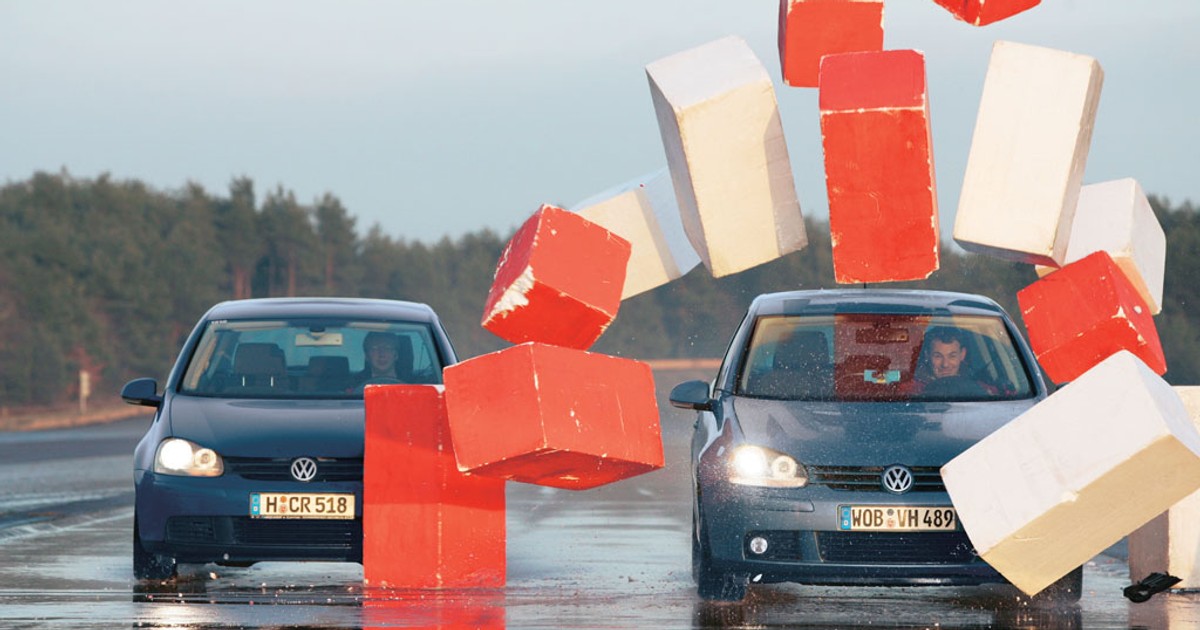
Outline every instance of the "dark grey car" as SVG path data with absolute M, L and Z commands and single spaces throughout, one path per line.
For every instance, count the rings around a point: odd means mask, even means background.
M 443 367 L 458 360 L 439 319 L 430 306 L 410 302 L 346 298 L 269 298 L 220 302 L 203 315 L 183 347 L 160 394 L 155 379 L 141 378 L 128 383 L 121 394 L 128 403 L 156 407 L 155 417 L 134 453 L 135 508 L 133 534 L 133 570 L 137 579 L 173 579 L 180 563 L 209 563 L 244 566 L 261 561 L 362 561 L 364 385 L 396 383 L 441 384 Z M 367 346 L 373 337 L 390 341 L 390 377 L 373 373 Z
M 1003 584 L 1004 578 L 976 555 L 941 481 L 940 467 L 985 436 L 1045 398 L 1048 393 L 1030 350 L 1003 309 L 990 299 L 976 295 L 926 291 L 851 289 L 777 293 L 757 297 L 736 332 L 713 382 L 692 381 L 678 385 L 670 396 L 674 406 L 698 410 L 692 447 L 694 485 L 693 572 L 702 598 L 741 600 L 748 584 L 787 581 L 811 584 L 895 586 Z M 1082 570 L 1076 570 L 1045 591 L 1044 597 L 1078 599 Z

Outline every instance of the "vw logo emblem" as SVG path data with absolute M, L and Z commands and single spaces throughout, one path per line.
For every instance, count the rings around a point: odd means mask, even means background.
M 311 481 L 315 478 L 317 470 L 317 464 L 313 459 L 306 457 L 302 457 L 294 460 L 291 465 L 291 473 L 294 479 L 298 481 L 305 482 Z
M 912 488 L 914 481 L 911 471 L 905 466 L 896 465 L 886 468 L 883 472 L 881 478 L 883 488 L 888 491 L 895 494 L 902 494 L 907 492 Z

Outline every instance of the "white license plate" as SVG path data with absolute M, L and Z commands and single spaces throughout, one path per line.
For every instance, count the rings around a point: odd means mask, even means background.
M 355 519 L 355 495 L 342 493 L 256 493 L 250 493 L 250 516 L 254 518 L 299 519 Z
M 851 506 L 843 505 L 838 507 L 838 528 L 843 531 L 953 531 L 958 529 L 955 509 L 948 507 L 909 506 L 899 505 L 875 506 Z

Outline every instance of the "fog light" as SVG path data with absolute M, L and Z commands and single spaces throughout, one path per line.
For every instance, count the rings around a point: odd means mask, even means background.
M 764 538 L 760 536 L 756 536 L 749 541 L 749 548 L 751 552 L 757 555 L 762 555 L 768 550 L 768 541 Z

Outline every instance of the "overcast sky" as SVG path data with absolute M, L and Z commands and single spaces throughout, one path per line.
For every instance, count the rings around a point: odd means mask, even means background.
M 223 197 L 233 176 L 250 176 L 261 195 L 281 184 L 307 203 L 327 191 L 337 195 L 357 219 L 360 234 L 377 222 L 390 236 L 430 241 L 487 227 L 506 233 L 544 202 L 570 206 L 605 189 L 666 166 L 643 66 L 659 58 L 731 34 L 744 37 L 774 77 L 802 208 L 806 214 L 827 215 L 815 90 L 785 87 L 779 78 L 776 38 L 777 0 L 337 0 L 131 1 L 0 0 L 0 183 L 25 180 L 36 171 L 66 171 L 79 178 L 139 179 L 160 190 L 176 190 L 190 180 Z M 1095 56 L 1105 70 L 1104 87 L 1084 183 L 1134 176 L 1149 193 L 1200 201 L 1200 1 L 1053 0 L 1004 22 L 978 29 L 957 21 L 931 0 L 890 0 L 885 7 L 885 47 L 926 52 L 942 230 L 950 234 L 991 45 L 998 38 Z

